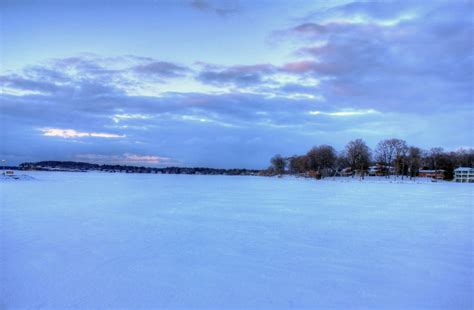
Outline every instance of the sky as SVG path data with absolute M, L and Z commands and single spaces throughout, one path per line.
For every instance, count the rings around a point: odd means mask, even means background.
M 0 156 L 11 164 L 44 160 L 65 160 L 151 166 L 203 166 L 221 168 L 265 168 L 274 154 L 290 155 L 306 153 L 313 145 L 329 144 L 341 151 L 349 140 L 363 138 L 372 149 L 382 139 L 399 138 L 422 148 L 442 147 L 448 150 L 473 147 L 474 1 L 214 1 L 210 0 L 142 1 L 21 1 L 1 0 L 0 8 Z

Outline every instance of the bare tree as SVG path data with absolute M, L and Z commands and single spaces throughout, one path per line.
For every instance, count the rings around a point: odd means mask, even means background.
M 342 169 L 347 167 L 350 166 L 350 165 L 347 158 L 345 150 L 343 150 L 339 152 L 336 159 L 336 165 L 337 169 Z
M 271 163 L 272 167 L 277 174 L 283 174 L 285 170 L 287 163 L 285 158 L 278 154 L 271 159 Z
M 307 153 L 308 162 L 308 166 L 310 170 L 316 171 L 324 177 L 329 174 L 329 170 L 333 168 L 335 164 L 337 156 L 335 150 L 332 146 L 326 145 L 321 145 L 313 148 Z
M 300 156 L 294 155 L 288 159 L 289 165 L 289 171 L 292 173 L 300 174 L 308 171 L 308 160 L 307 156 L 304 155 Z
M 421 165 L 422 153 L 421 149 L 417 147 L 413 146 L 409 147 L 407 159 L 408 165 L 408 171 L 411 179 L 416 177 L 416 174 Z
M 462 148 L 456 151 L 456 165 L 460 167 L 473 167 L 474 165 L 474 149 L 470 148 L 471 149 L 464 149 Z
M 362 139 L 358 139 L 351 141 L 347 144 L 345 148 L 345 152 L 348 162 L 352 169 L 360 169 L 360 173 L 363 180 L 364 177 L 364 171 L 370 163 L 371 156 L 369 147 L 366 144 Z
M 394 146 L 395 154 L 395 167 L 397 175 L 402 175 L 402 179 L 405 172 L 404 170 L 406 161 L 406 157 L 408 152 L 408 147 L 405 141 L 404 140 L 396 139 L 392 139 L 393 140 L 392 142 Z
M 435 148 L 431 148 L 428 153 L 428 158 L 429 168 L 432 169 L 439 169 L 439 163 L 443 155 L 444 151 L 445 150 L 441 147 L 433 147 Z
M 375 160 L 379 163 L 384 165 L 385 166 L 391 166 L 395 155 L 394 156 L 395 151 L 393 145 L 388 138 L 379 142 L 376 147 L 375 152 Z M 385 173 L 386 177 L 389 173 L 389 169 L 385 170 Z
M 400 139 L 396 139 L 391 139 L 382 140 L 378 143 L 376 147 L 375 154 L 375 160 L 380 163 L 386 166 L 395 166 L 397 173 L 404 169 L 404 165 L 403 161 L 408 151 L 408 149 L 405 141 Z M 386 175 L 390 173 L 390 169 L 386 169 Z

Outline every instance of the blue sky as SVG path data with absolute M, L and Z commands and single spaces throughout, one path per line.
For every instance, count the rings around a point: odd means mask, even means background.
M 178 1 L 5 1 L 1 2 L 0 154 L 11 163 L 52 159 L 155 166 L 195 166 L 263 168 L 274 154 L 292 155 L 306 152 L 311 146 L 327 143 L 341 150 L 350 139 L 363 138 L 372 148 L 380 139 L 396 137 L 423 148 L 439 146 L 449 149 L 473 146 L 473 1 L 186 1 Z

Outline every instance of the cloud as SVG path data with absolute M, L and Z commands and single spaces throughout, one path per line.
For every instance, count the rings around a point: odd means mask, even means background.
M 58 91 L 61 87 L 53 83 L 49 82 L 40 80 L 34 80 L 25 78 L 15 74 L 11 74 L 13 75 L 8 75 L 0 76 L 0 86 L 3 88 L 10 88 L 20 90 L 36 92 L 45 93 L 53 93 Z
M 152 119 L 153 117 L 153 115 L 145 114 L 138 114 L 140 113 L 132 114 L 128 114 L 124 113 L 126 114 L 116 114 L 112 116 L 113 121 L 116 123 L 118 123 L 125 120 L 145 120 Z
M 41 128 L 40 130 L 44 136 L 58 137 L 67 138 L 81 138 L 85 137 L 102 138 L 112 139 L 121 138 L 125 138 L 127 135 L 121 135 L 108 133 L 90 132 L 85 132 L 77 131 L 73 129 L 48 128 Z
M 289 29 L 285 34 L 299 39 L 302 45 L 294 53 L 302 59 L 282 65 L 282 70 L 290 74 L 299 75 L 309 75 L 321 80 L 317 90 L 327 101 L 342 102 L 349 106 L 361 108 L 374 108 L 387 111 L 426 111 L 433 112 L 455 106 L 467 108 L 473 97 L 472 85 L 474 73 L 472 38 L 474 34 L 474 26 L 472 22 L 472 3 L 464 1 L 444 2 L 434 2 L 430 5 L 421 5 L 421 2 L 375 2 L 356 2 L 345 5 L 337 6 L 309 15 L 304 22 Z
M 324 115 L 338 117 L 362 116 L 365 115 L 376 114 L 381 113 L 377 111 L 372 109 L 367 109 L 369 110 L 348 110 L 329 112 L 325 112 L 316 110 L 312 111 L 309 111 L 308 114 L 313 115 Z
M 148 63 L 137 65 L 132 69 L 139 74 L 156 76 L 163 77 L 167 77 L 169 78 L 183 76 L 190 70 L 183 66 L 177 65 L 172 63 L 160 61 L 156 61 Z
M 189 3 L 192 8 L 200 11 L 207 12 L 212 12 L 222 17 L 225 17 L 229 15 L 237 13 L 241 10 L 239 3 L 239 1 L 235 0 L 190 0 Z
M 153 156 L 147 155 L 139 155 L 126 153 L 125 152 L 124 157 L 127 162 L 144 163 L 156 164 L 160 164 L 164 162 L 168 162 L 172 159 L 168 157 Z
M 307 60 L 302 60 L 304 61 L 299 61 L 287 63 L 282 66 L 283 71 L 295 74 L 300 74 L 309 72 L 313 72 L 318 69 L 317 68 L 317 64 L 315 61 Z
M 239 92 L 259 95 L 267 97 L 281 97 L 289 99 L 302 98 L 323 98 L 315 92 L 314 88 L 310 91 L 302 91 L 304 87 L 317 85 L 311 77 L 292 78 L 290 74 L 299 74 L 289 65 L 283 68 L 270 64 L 261 64 L 226 66 L 204 63 L 196 63 L 194 69 L 165 62 L 158 61 L 145 57 L 132 56 L 114 57 L 102 57 L 94 55 L 84 55 L 47 61 L 42 65 L 28 66 L 23 70 L 23 74 L 7 75 L 0 82 L 4 84 L 4 93 L 12 95 L 34 94 L 48 96 L 52 96 L 57 100 L 67 101 L 73 99 L 77 102 L 75 109 L 99 109 L 98 105 L 83 105 L 82 101 L 95 102 L 101 101 L 101 110 L 117 108 L 122 108 L 120 102 L 123 97 L 142 98 L 146 96 L 152 101 L 158 96 L 166 97 L 170 95 L 177 97 L 181 94 L 195 90 L 202 94 L 231 93 Z M 21 87 L 7 81 L 22 79 L 23 83 Z M 298 90 L 294 83 L 299 83 L 303 87 Z M 189 79 L 191 73 L 195 80 Z M 166 86 L 161 86 L 162 82 L 166 82 Z M 46 74 L 43 79 L 42 73 Z
M 83 54 L 77 56 L 58 59 L 51 59 L 35 65 L 27 66 L 22 70 L 21 74 L 17 73 L 0 76 L 0 86 L 3 93 L 17 94 L 33 93 L 47 95 L 53 94 L 67 98 L 73 97 L 77 98 L 106 96 L 111 95 L 115 96 L 129 93 L 144 92 L 148 89 L 156 89 L 156 81 L 164 83 L 172 79 L 183 77 L 192 72 L 190 68 L 176 64 L 162 61 L 149 57 L 142 57 L 131 55 L 116 57 L 104 57 L 93 54 Z
M 78 160 L 87 161 L 92 163 L 109 164 L 136 165 L 175 165 L 180 163 L 168 157 L 159 156 L 153 155 L 143 155 L 127 153 L 122 154 L 118 155 L 117 154 L 111 155 L 97 154 L 91 153 L 93 154 L 78 154 L 74 157 Z
M 401 21 L 413 18 L 417 15 L 425 13 L 434 5 L 441 3 L 441 1 L 432 1 L 431 5 L 423 5 L 423 2 L 415 0 L 410 0 L 398 1 L 388 0 L 386 1 L 352 1 L 348 3 L 334 6 L 324 10 L 318 10 L 310 13 L 305 16 L 304 20 L 315 20 L 332 21 L 349 20 L 353 22 L 368 23 L 391 25 Z
M 256 65 L 243 65 L 221 68 L 214 66 L 206 68 L 198 74 L 197 79 L 202 82 L 217 85 L 226 85 L 249 86 L 260 84 L 264 81 L 265 75 L 275 73 L 275 66 L 268 64 L 258 64 Z

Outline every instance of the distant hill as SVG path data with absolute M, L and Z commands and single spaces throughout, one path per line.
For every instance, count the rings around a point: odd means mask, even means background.
M 101 171 L 113 173 L 144 173 L 167 174 L 191 174 L 214 175 L 258 175 L 261 170 L 245 169 L 220 169 L 201 167 L 173 167 L 159 168 L 139 166 L 117 165 L 102 165 L 83 162 L 67 161 L 39 161 L 41 162 L 23 163 L 18 166 L 20 170 L 58 171 L 71 171 L 76 172 L 97 171 Z

